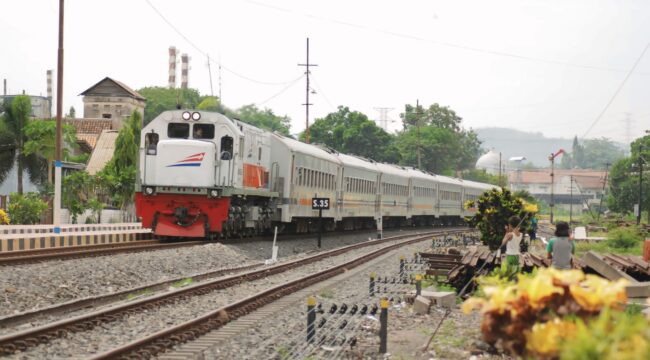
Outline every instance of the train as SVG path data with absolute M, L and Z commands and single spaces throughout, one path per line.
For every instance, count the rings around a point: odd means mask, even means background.
M 194 110 L 163 111 L 142 129 L 137 168 L 135 198 L 136 212 L 144 227 L 150 228 L 157 237 L 194 238 L 244 237 L 267 233 L 277 226 L 278 232 L 305 233 L 320 231 L 376 229 L 411 226 L 440 226 L 462 224 L 464 217 L 473 215 L 475 209 L 462 206 L 468 200 L 475 200 L 493 185 L 433 174 L 415 168 L 377 162 L 363 157 L 341 153 L 322 145 L 308 144 L 280 134 L 258 128 L 237 119 L 232 119 L 220 113 Z

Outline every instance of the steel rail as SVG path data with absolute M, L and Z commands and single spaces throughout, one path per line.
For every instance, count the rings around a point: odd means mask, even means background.
M 208 244 L 207 242 L 201 241 L 178 242 L 170 243 L 163 243 L 157 240 L 142 240 L 130 242 L 65 247 L 36 250 L 24 250 L 0 253 L 0 266 L 26 264 L 54 260 L 65 260 L 88 257 L 104 256 L 114 254 L 166 249 Z M 141 243 L 136 245 L 135 243 Z
M 421 234 L 400 235 L 395 237 L 353 244 L 345 247 L 319 253 L 306 258 L 296 260 L 266 268 L 251 271 L 185 287 L 173 291 L 152 296 L 71 318 L 58 321 L 31 329 L 0 337 L 0 354 L 11 354 L 19 350 L 23 351 L 40 343 L 45 343 L 52 339 L 64 336 L 65 334 L 88 330 L 99 324 L 114 321 L 128 314 L 174 303 L 178 300 L 208 293 L 212 291 L 227 288 L 244 282 L 263 278 L 318 261 L 328 257 L 335 256 L 356 249 L 401 239 L 407 237 L 416 237 L 410 242 L 425 240 L 430 236 L 439 233 L 459 232 L 463 230 L 450 230 L 444 229 Z
M 176 345 L 195 339 L 208 332 L 224 325 L 230 321 L 243 316 L 263 306 L 294 292 L 343 273 L 347 270 L 358 266 L 400 247 L 429 239 L 432 234 L 421 236 L 416 236 L 412 239 L 385 246 L 379 249 L 360 256 L 345 263 L 334 266 L 322 271 L 279 285 L 207 313 L 199 317 L 181 324 L 173 326 L 98 355 L 90 359 L 96 360 L 105 359 L 148 359 Z M 376 244 L 386 242 L 386 238 L 373 243 Z M 468 230 L 457 230 L 445 232 L 460 232 Z

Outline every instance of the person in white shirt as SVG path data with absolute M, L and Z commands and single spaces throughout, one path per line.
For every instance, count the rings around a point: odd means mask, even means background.
M 519 271 L 519 264 L 520 246 L 523 236 L 523 235 L 520 231 L 519 226 L 522 220 L 517 216 L 511 216 L 506 227 L 506 232 L 501 245 L 506 247 L 506 268 L 515 273 Z

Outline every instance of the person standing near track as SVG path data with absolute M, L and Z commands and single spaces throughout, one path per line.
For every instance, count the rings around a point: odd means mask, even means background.
M 572 256 L 575 251 L 575 247 L 573 239 L 571 239 L 569 226 L 567 222 L 562 221 L 558 221 L 556 225 L 555 237 L 551 238 L 547 246 L 547 258 L 551 259 L 552 267 L 559 269 L 572 269 Z
M 528 234 L 530 238 L 531 243 L 531 245 L 533 240 L 536 240 L 536 234 L 538 226 L 538 221 L 536 217 L 535 213 L 531 213 L 531 222 Z
M 506 247 L 506 258 L 505 265 L 508 272 L 517 273 L 519 270 L 519 264 L 520 246 L 523 236 L 519 228 L 521 220 L 518 216 L 511 216 L 506 227 L 506 232 L 501 245 Z

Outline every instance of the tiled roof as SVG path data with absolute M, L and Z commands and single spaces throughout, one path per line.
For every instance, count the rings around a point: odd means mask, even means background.
M 77 141 L 82 144 L 80 145 L 85 148 L 83 150 L 90 152 L 95 148 L 98 136 L 94 134 L 77 134 Z M 87 147 L 85 146 L 83 145 L 87 145 Z
M 132 97 L 138 100 L 142 100 L 142 101 L 146 100 L 143 96 L 126 85 L 119 81 L 113 79 L 109 77 L 106 77 L 83 92 L 79 95 L 87 95 L 92 92 L 92 90 L 103 82 L 108 81 L 112 82 L 122 89 Z
M 561 177 L 573 176 L 575 181 L 583 188 L 594 189 L 602 188 L 606 171 L 575 169 L 555 169 L 554 173 L 556 181 Z M 521 174 L 517 171 L 510 172 L 508 175 L 510 183 L 525 184 L 551 184 L 550 168 L 536 171 L 522 170 Z
M 113 129 L 113 123 L 111 119 L 100 119 L 78 118 L 72 119 L 64 119 L 64 123 L 73 125 L 76 129 L 77 135 L 82 134 L 93 134 L 97 135 L 101 134 L 103 130 L 109 130 Z
M 100 136 L 88 162 L 86 169 L 89 174 L 93 175 L 102 170 L 108 162 L 112 159 L 115 149 L 115 142 L 118 135 L 118 130 L 104 130 Z

